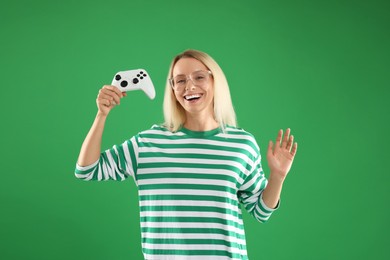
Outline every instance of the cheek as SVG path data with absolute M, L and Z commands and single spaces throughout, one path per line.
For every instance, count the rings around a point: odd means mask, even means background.
M 178 94 L 175 92 L 173 92 L 173 98 L 174 98 L 176 103 L 180 106 L 183 107 L 184 103 L 183 105 L 183 99 L 180 94 Z
M 214 90 L 213 86 L 209 86 L 208 90 L 207 91 L 208 99 L 213 100 L 214 98 Z
M 180 102 L 181 98 L 181 96 L 175 92 L 173 92 L 173 95 L 176 101 L 176 102 Z
M 214 101 L 214 97 L 212 93 L 210 93 L 212 94 L 208 96 L 208 101 L 209 103 L 213 103 Z

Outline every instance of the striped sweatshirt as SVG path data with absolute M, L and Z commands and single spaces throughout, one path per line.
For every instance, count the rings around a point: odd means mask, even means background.
M 262 168 L 260 151 L 254 137 L 243 129 L 227 126 L 225 133 L 218 129 L 200 132 L 182 128 L 176 132 L 172 132 L 161 126 L 154 125 L 151 129 L 140 132 L 132 138 L 101 153 L 99 160 L 88 166 L 76 165 L 75 174 L 77 178 L 88 181 L 93 180 L 101 181 L 110 180 L 122 181 L 131 176 L 138 188 L 142 249 L 145 260 L 174 260 L 205 259 L 209 260 L 248 259 L 243 219 L 240 205 L 259 222 L 266 222 L 274 210 L 266 206 L 262 198 L 262 193 L 267 184 Z

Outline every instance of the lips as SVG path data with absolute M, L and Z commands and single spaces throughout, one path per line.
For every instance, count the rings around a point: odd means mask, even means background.
M 203 96 L 203 94 L 188 94 L 190 95 L 186 95 L 185 94 L 184 99 L 188 101 L 192 101 L 197 100 Z

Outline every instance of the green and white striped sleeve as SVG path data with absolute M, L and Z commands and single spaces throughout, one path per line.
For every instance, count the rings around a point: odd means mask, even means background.
M 137 136 L 135 136 L 120 145 L 115 145 L 110 149 L 108 149 L 101 153 L 99 160 L 92 164 L 87 166 L 81 166 L 76 163 L 75 176 L 80 179 L 87 181 L 93 180 L 102 181 L 111 180 L 122 181 L 126 179 L 127 177 L 132 176 L 135 182 L 137 183 L 135 177 L 137 169 L 138 147 L 137 140 Z
M 245 179 L 238 191 L 238 197 L 239 201 L 243 204 L 248 213 L 254 217 L 258 222 L 264 223 L 268 220 L 273 212 L 274 211 L 279 208 L 279 201 L 276 208 L 269 208 L 264 202 L 262 196 L 264 189 L 267 184 L 267 180 L 264 174 L 261 163 L 261 157 L 259 153 L 255 159 L 253 168 L 250 173 Z

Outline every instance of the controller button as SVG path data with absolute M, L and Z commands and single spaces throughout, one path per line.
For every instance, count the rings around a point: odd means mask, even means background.
M 137 77 L 140 77 L 140 74 L 137 74 Z
M 140 79 L 142 80 L 143 78 L 141 75 Z
M 123 87 L 126 87 L 128 84 L 128 82 L 124 80 L 125 81 L 123 81 L 119 84 Z
M 147 74 L 142 75 L 145 77 L 147 77 Z
M 121 79 L 121 76 L 119 74 L 115 76 L 115 78 L 117 81 Z
M 140 81 L 136 78 L 134 78 L 133 81 L 134 84 L 136 84 Z
M 144 74 L 143 70 L 142 72 L 141 70 L 140 74 Z

